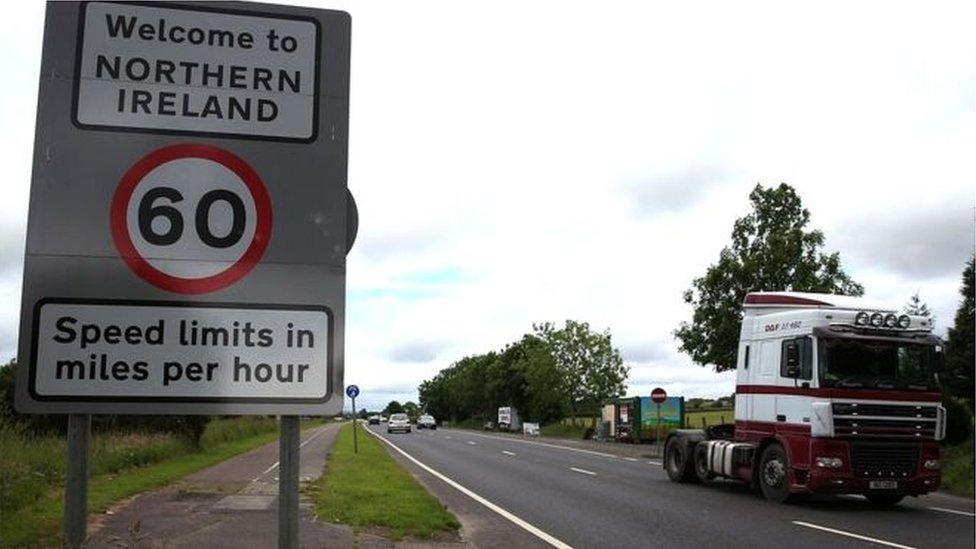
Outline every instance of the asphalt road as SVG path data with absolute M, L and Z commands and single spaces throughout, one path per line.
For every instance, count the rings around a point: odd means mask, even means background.
M 826 497 L 789 505 L 766 502 L 740 483 L 722 482 L 707 485 L 681 485 L 670 482 L 657 460 L 627 458 L 464 430 L 415 431 L 409 434 L 387 434 L 383 426 L 370 429 L 440 476 L 435 492 L 458 491 L 457 485 L 528 525 L 523 531 L 526 546 L 539 546 L 540 537 L 529 532 L 533 529 L 552 538 L 549 543 L 581 547 L 808 547 L 821 546 L 856 547 L 877 546 L 933 548 L 972 548 L 976 544 L 973 502 L 940 494 L 908 499 L 895 509 L 878 510 L 859 497 Z M 400 455 L 401 460 L 420 474 L 423 467 Z

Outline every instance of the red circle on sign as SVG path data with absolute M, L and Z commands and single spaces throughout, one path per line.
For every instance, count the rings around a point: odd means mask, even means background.
M 187 294 L 200 294 L 219 290 L 232 284 L 246 275 L 258 262 L 263 255 L 270 240 L 272 221 L 271 201 L 264 185 L 257 173 L 241 158 L 224 149 L 204 144 L 185 143 L 164 147 L 151 152 L 140 159 L 124 174 L 114 194 L 110 209 L 110 225 L 114 243 L 124 261 L 138 276 L 157 287 L 172 292 Z M 133 192 L 142 179 L 154 169 L 168 162 L 185 158 L 196 158 L 209 160 L 220 164 L 234 173 L 244 183 L 254 200 L 256 216 L 255 232 L 251 242 L 240 258 L 228 268 L 214 275 L 198 278 L 179 277 L 161 271 L 147 261 L 136 248 L 129 232 L 126 212 Z
M 663 388 L 655 388 L 651 393 L 651 397 L 652 401 L 658 404 L 663 403 L 667 398 L 667 394 Z

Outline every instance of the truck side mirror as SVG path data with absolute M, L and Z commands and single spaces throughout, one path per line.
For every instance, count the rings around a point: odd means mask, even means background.
M 798 378 L 800 375 L 800 351 L 799 346 L 795 340 L 785 342 L 784 348 L 786 365 L 784 377 L 793 378 Z

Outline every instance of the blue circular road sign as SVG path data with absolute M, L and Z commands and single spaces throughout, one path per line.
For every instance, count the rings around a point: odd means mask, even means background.
M 346 395 L 351 398 L 355 398 L 359 395 L 360 391 L 357 385 L 350 385 L 346 387 Z

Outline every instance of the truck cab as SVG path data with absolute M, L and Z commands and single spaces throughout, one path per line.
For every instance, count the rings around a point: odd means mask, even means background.
M 673 481 L 708 481 L 718 476 L 751 482 L 769 499 L 783 501 L 802 493 L 861 493 L 878 505 L 893 505 L 907 495 L 920 495 L 939 488 L 939 442 L 945 434 L 945 419 L 937 377 L 942 358 L 942 341 L 933 335 L 929 319 L 900 314 L 894 308 L 856 297 L 790 292 L 757 292 L 746 295 L 738 350 L 734 424 L 703 430 L 678 430 L 666 440 L 664 465 Z

